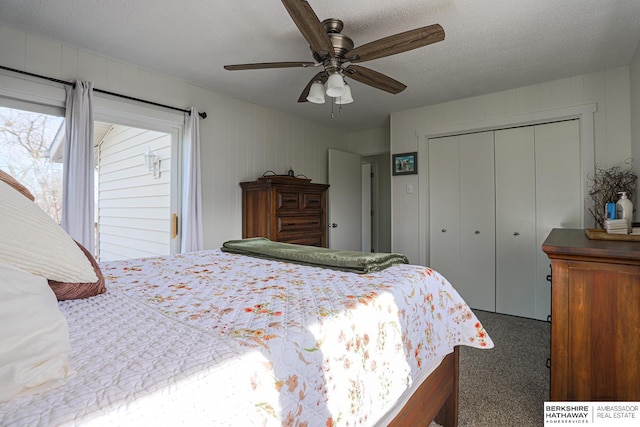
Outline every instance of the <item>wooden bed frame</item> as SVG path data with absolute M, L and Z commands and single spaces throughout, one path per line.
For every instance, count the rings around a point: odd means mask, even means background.
M 458 380 L 459 368 L 459 350 L 456 345 L 453 353 L 446 356 L 438 367 L 419 387 L 399 413 L 390 423 L 388 427 L 426 427 L 433 421 L 444 427 L 456 427 L 458 423 L 458 398 L 459 384 Z

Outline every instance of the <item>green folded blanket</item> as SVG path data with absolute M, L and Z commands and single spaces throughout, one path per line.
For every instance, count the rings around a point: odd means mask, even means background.
M 275 242 L 265 238 L 260 237 L 238 240 L 232 240 L 225 242 L 221 248 L 222 251 L 273 260 L 291 262 L 306 265 L 359 273 L 369 273 L 382 270 L 395 264 L 408 264 L 408 259 L 405 255 L 394 253 L 368 253 L 355 251 L 339 250 L 317 247 Z

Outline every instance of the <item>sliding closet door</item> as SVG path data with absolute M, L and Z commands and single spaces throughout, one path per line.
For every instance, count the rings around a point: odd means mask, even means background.
M 429 178 L 430 266 L 443 275 L 457 288 L 461 285 L 460 262 L 460 222 L 459 153 L 458 136 L 429 139 Z
M 494 131 L 462 135 L 459 139 L 460 210 L 461 272 L 460 293 L 472 308 L 495 312 L 495 202 L 494 179 Z
M 536 215 L 534 127 L 523 127 L 511 129 L 495 131 L 496 220 L 496 312 L 534 318 L 534 311 L 537 243 L 536 242 Z
M 446 277 L 472 308 L 495 311 L 495 212 L 493 131 L 477 133 L 429 140 L 430 237 L 430 265 Z
M 580 145 L 579 120 L 574 120 L 535 126 L 536 200 L 536 215 L 537 229 L 536 244 L 537 250 L 536 261 L 535 318 L 545 320 L 550 313 L 550 284 L 545 277 L 550 274 L 550 262 L 547 256 L 541 249 L 541 245 L 553 228 L 581 228 L 581 213 L 583 205 L 580 194 L 581 183 L 580 168 Z

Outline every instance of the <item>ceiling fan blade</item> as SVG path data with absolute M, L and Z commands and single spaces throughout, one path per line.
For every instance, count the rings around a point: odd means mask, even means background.
M 246 70 L 261 69 L 278 68 L 282 68 L 311 67 L 317 64 L 313 62 L 270 62 L 268 63 L 254 63 L 248 64 L 226 65 L 225 64 L 224 69 L 229 70 Z
M 444 40 L 445 36 L 444 29 L 438 24 L 432 25 L 408 31 L 383 38 L 360 46 L 352 50 L 346 55 L 346 59 L 353 63 L 362 62 L 397 54 Z
M 306 0 L 281 0 L 284 6 L 303 36 L 307 40 L 313 51 L 318 53 L 322 56 L 329 55 L 332 59 L 335 55 L 334 48 L 324 27 L 311 7 Z
M 314 82 L 319 80 L 320 81 L 324 84 L 326 82 L 327 78 L 326 74 L 323 70 L 322 72 L 317 73 L 308 83 L 303 90 L 298 100 L 298 102 L 308 102 L 307 97 L 309 94 L 311 86 Z
M 402 92 L 407 86 L 400 82 L 392 78 L 373 70 L 356 65 L 350 65 L 343 69 L 345 76 L 378 89 L 394 94 Z

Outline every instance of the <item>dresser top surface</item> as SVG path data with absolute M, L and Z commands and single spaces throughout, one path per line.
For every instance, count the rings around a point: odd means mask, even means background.
M 542 250 L 551 258 L 562 258 L 566 256 L 573 256 L 635 260 L 640 260 L 640 242 L 626 241 L 592 240 L 587 237 L 584 229 L 553 229 L 548 236 L 542 245 Z
M 287 187 L 296 188 L 304 188 L 306 189 L 313 188 L 321 190 L 326 190 L 329 186 L 328 184 L 314 183 L 310 182 L 310 180 L 284 176 L 280 176 L 276 177 L 270 177 L 260 178 L 254 181 L 244 182 L 240 182 L 240 186 L 244 189 L 255 188 Z

